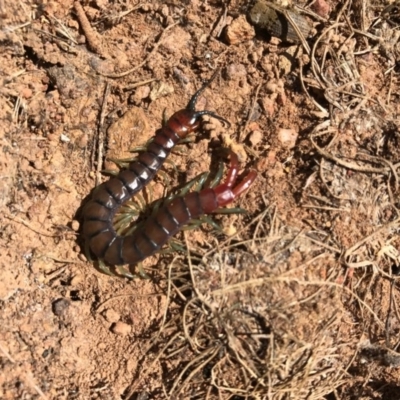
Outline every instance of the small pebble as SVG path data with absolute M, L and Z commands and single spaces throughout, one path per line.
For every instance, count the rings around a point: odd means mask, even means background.
M 70 138 L 66 135 L 65 134 L 61 134 L 60 137 L 61 142 L 65 143 L 69 143 L 70 142 Z
M 322 17 L 327 17 L 330 12 L 330 5 L 324 0 L 316 0 L 312 3 L 311 8 L 316 14 L 317 14 Z
M 246 67 L 242 64 L 229 64 L 226 69 L 226 76 L 229 80 L 233 80 L 237 79 L 244 78 L 247 76 L 247 72 Z
M 76 232 L 78 231 L 80 226 L 79 221 L 75 220 L 73 220 L 71 224 L 71 228 Z
M 70 285 L 72 286 L 76 286 L 82 282 L 83 280 L 83 275 L 79 273 L 80 274 L 75 275 L 71 280 Z
M 150 94 L 150 92 L 151 90 L 149 85 L 145 85 L 138 87 L 135 92 L 130 98 L 130 99 L 134 104 L 138 106 L 142 101 L 142 100 L 147 98 Z
M 236 227 L 232 224 L 230 224 L 230 225 L 223 229 L 224 234 L 227 236 L 231 236 L 237 233 L 237 231 Z
M 255 37 L 255 31 L 253 27 L 248 23 L 245 16 L 241 14 L 241 16 L 234 20 L 232 22 L 225 30 L 225 37 L 228 44 L 233 45 L 250 40 Z
M 262 140 L 264 135 L 263 134 L 261 131 L 257 130 L 256 130 L 249 134 L 249 140 L 253 147 L 254 146 L 258 145 Z
M 268 117 L 272 117 L 274 115 L 275 111 L 275 101 L 268 97 L 264 97 L 261 101 L 261 105 L 263 109 Z
M 87 147 L 89 140 L 88 135 L 85 133 L 83 133 L 75 142 L 77 146 L 81 149 L 85 149 Z
M 67 309 L 69 308 L 70 304 L 69 300 L 63 298 L 55 300 L 52 304 L 52 310 L 55 315 L 60 317 L 61 316 L 66 313 Z
M 281 128 L 279 129 L 278 130 L 278 138 L 282 145 L 287 148 L 290 149 L 294 148 L 296 144 L 298 134 L 293 128 L 287 129 Z
M 27 99 L 31 98 L 33 94 L 32 90 L 28 88 L 24 88 L 21 92 L 21 96 L 26 99 Z
M 33 163 L 34 167 L 36 170 L 40 170 L 43 169 L 43 164 L 42 160 L 38 159 L 37 161 L 36 159 Z
M 120 314 L 114 310 L 112 309 L 107 309 L 103 314 L 108 323 L 117 323 L 120 319 Z
M 269 81 L 266 85 L 265 87 L 268 93 L 272 93 L 271 94 L 276 92 L 278 87 L 277 83 L 273 81 Z
M 130 334 L 131 330 L 131 326 L 123 322 L 119 321 L 118 321 L 111 327 L 111 331 L 116 334 L 118 334 L 122 336 L 126 336 L 126 335 Z

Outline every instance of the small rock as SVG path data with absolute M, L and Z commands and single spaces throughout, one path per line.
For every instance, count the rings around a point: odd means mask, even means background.
M 115 311 L 116 310 L 111 309 L 107 309 L 103 314 L 106 320 L 110 323 L 115 323 L 119 321 L 120 319 L 120 314 Z
M 277 91 L 278 86 L 276 82 L 272 81 L 269 81 L 266 85 L 265 87 L 268 93 L 276 93 Z
M 284 106 L 286 103 L 287 99 L 286 95 L 284 91 L 283 91 L 279 93 L 278 92 L 277 98 L 276 100 L 277 104 Z
M 40 170 L 43 169 L 43 164 L 42 160 L 38 159 L 37 161 L 36 159 L 33 163 L 34 167 L 36 170 Z
M 275 111 L 275 101 L 272 99 L 268 97 L 266 97 L 261 100 L 261 104 L 263 109 L 268 117 L 272 117 L 274 115 Z
M 82 282 L 83 280 L 83 275 L 80 273 L 76 275 L 71 279 L 70 284 L 70 285 L 74 287 L 75 286 L 76 286 Z
M 237 233 L 237 231 L 236 227 L 232 224 L 230 224 L 230 225 L 223 229 L 223 233 L 227 236 L 232 236 Z
M 28 99 L 32 97 L 33 93 L 31 89 L 26 87 L 27 88 L 24 88 L 21 92 L 21 96 L 26 99 Z
M 138 87 L 135 92 L 130 98 L 130 99 L 134 104 L 138 106 L 141 104 L 142 100 L 147 98 L 150 94 L 150 90 L 151 90 L 149 85 L 145 85 Z
M 291 150 L 294 146 L 295 147 L 298 134 L 293 128 L 287 129 L 282 128 L 278 129 L 278 138 L 282 145 L 287 148 Z
M 322 17 L 327 17 L 330 12 L 330 5 L 324 0 L 316 0 L 312 3 L 311 8 L 316 14 L 317 14 Z
M 119 321 L 118 321 L 111 327 L 111 331 L 116 334 L 118 334 L 122 336 L 124 336 L 128 335 L 131 331 L 131 326 L 123 322 Z
M 272 72 L 274 67 L 269 57 L 264 56 L 264 57 L 261 58 L 260 63 L 261 68 L 266 72 Z
M 153 82 L 149 96 L 150 100 L 153 101 L 157 100 L 158 98 L 165 97 L 174 92 L 174 87 L 171 85 L 167 83 L 160 81 L 156 81 L 158 82 Z
M 242 64 L 229 64 L 226 69 L 226 76 L 229 80 L 233 80 L 243 78 L 247 76 L 247 72 L 246 67 Z
M 61 316 L 66 313 L 66 312 L 70 305 L 70 301 L 66 299 L 63 298 L 55 300 L 52 304 L 52 310 L 55 315 L 60 317 Z
M 258 130 L 256 130 L 249 134 L 249 140 L 253 147 L 257 145 L 262 141 L 263 137 L 264 136 L 262 132 Z
M 71 224 L 71 228 L 76 232 L 79 231 L 80 225 L 79 221 L 75 220 L 73 220 Z
M 255 37 L 255 31 L 253 27 L 248 23 L 245 16 L 241 15 L 240 17 L 232 21 L 232 23 L 226 28 L 225 33 L 225 37 L 227 42 L 232 45 L 240 43 L 246 41 L 250 40 Z

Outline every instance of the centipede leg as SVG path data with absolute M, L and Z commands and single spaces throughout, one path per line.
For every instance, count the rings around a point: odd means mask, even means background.
M 119 275 L 121 275 L 123 277 L 130 279 L 135 279 L 137 276 L 129 272 L 125 267 L 121 266 L 116 266 L 115 268 Z
M 193 220 L 191 221 L 180 230 L 185 231 L 190 231 L 195 229 L 199 227 L 202 223 L 198 220 Z
M 167 125 L 168 121 L 167 112 L 167 108 L 164 108 L 163 111 L 162 116 L 162 120 L 161 122 L 163 127 Z
M 219 184 L 222 178 L 224 169 L 224 165 L 221 161 L 221 163 L 219 163 L 219 167 L 217 172 L 215 176 L 212 180 L 209 185 L 209 188 L 213 188 Z
M 102 172 L 101 173 L 105 175 L 112 176 L 117 176 L 119 172 L 120 171 L 115 170 L 105 169 L 100 171 Z M 113 162 L 117 164 L 119 168 L 123 168 L 123 167 L 114 161 Z
M 178 252 L 184 253 L 185 252 L 188 250 L 186 245 L 180 241 L 176 240 L 171 240 L 168 244 L 170 248 L 171 249 L 165 249 L 164 251 L 165 253 Z M 191 259 L 194 260 L 201 261 L 201 257 L 191 254 Z
M 131 214 L 138 214 L 141 210 L 140 206 L 141 205 L 137 204 L 135 197 L 134 199 L 130 200 L 121 207 L 119 215 Z
M 182 252 L 185 250 L 185 246 L 178 241 L 176 240 L 170 240 L 168 243 L 170 249 L 165 249 L 165 251 L 169 253 L 172 251 L 178 252 Z
M 171 185 L 171 180 L 167 173 L 165 171 L 159 170 L 158 173 L 162 178 L 164 186 L 167 187 L 167 191 L 170 191 Z M 175 167 L 176 169 L 176 166 Z
M 88 262 L 93 263 L 94 261 L 91 255 L 90 248 L 89 249 L 89 244 L 86 240 L 85 245 L 85 246 L 84 250 L 86 258 L 87 258 Z
M 127 219 L 123 221 L 124 222 L 118 225 L 116 223 L 115 228 L 115 229 L 118 235 L 123 236 L 129 235 L 131 234 L 136 230 L 137 224 L 132 225 L 132 218 L 127 218 Z
M 233 214 L 244 214 L 248 212 L 244 209 L 239 207 L 235 207 L 233 208 L 219 208 L 214 211 L 213 214 L 226 214 L 224 215 Z
M 150 279 L 150 276 L 145 272 L 143 268 L 143 264 L 141 263 L 140 262 L 137 266 L 138 272 L 139 277 L 143 279 Z
M 203 187 L 206 180 L 207 180 L 209 173 L 205 172 L 200 174 L 187 183 L 185 186 L 183 186 L 181 190 L 180 189 L 177 195 L 182 196 L 186 195 L 193 186 L 196 186 L 194 190 L 195 191 L 199 191 Z
M 152 137 L 146 141 L 144 145 L 140 146 L 137 146 L 129 150 L 129 152 L 136 153 L 144 152 L 148 150 L 147 149 L 148 145 L 154 141 L 154 137 Z
M 103 273 L 109 276 L 115 276 L 115 272 L 114 274 L 109 267 L 100 259 L 98 262 L 98 269 Z
M 139 193 L 135 196 L 135 200 L 138 202 L 140 209 L 140 210 L 144 210 L 146 206 L 146 202 L 142 194 L 140 193 Z
M 182 228 L 183 231 L 187 231 L 195 229 L 205 223 L 210 225 L 215 229 L 218 231 L 222 230 L 220 226 L 214 221 L 209 217 L 205 216 L 203 216 L 198 219 L 194 219 L 190 221 L 187 225 Z
M 195 191 L 199 191 L 202 187 L 208 176 L 207 172 L 200 174 L 184 185 L 182 188 L 175 192 L 170 194 L 163 199 L 164 200 L 164 204 L 169 202 L 173 200 L 175 198 L 181 196 L 183 196 L 188 193 L 191 188 L 195 185 L 196 185 L 201 188 L 199 190 L 195 189 Z
M 141 226 L 143 222 L 141 223 L 132 225 L 131 227 L 124 232 L 124 236 L 128 236 L 132 234 Z
M 187 148 L 180 144 L 179 145 L 175 145 L 177 146 L 171 151 L 171 153 L 176 154 L 182 156 L 187 154 Z
M 179 140 L 178 145 L 192 143 L 195 141 L 196 136 L 192 134 L 189 134 L 186 138 L 182 139 Z
M 215 230 L 220 231 L 222 231 L 222 229 L 219 224 L 218 224 L 211 218 L 205 215 L 199 219 L 199 220 L 201 224 L 206 223 L 212 226 Z

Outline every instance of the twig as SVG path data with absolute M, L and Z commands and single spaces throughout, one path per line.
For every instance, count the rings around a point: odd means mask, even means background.
M 1 344 L 0 342 L 0 350 L 3 354 L 11 363 L 15 363 L 15 361 L 9 353 Z
M 400 218 L 397 218 L 397 219 L 381 227 L 369 235 L 365 237 L 360 241 L 345 251 L 344 256 L 345 262 L 347 266 L 352 267 L 347 260 L 352 254 L 352 253 L 362 245 L 368 241 L 374 236 L 384 230 L 392 227 L 399 224 L 400 220 Z
M 259 91 L 261 87 L 261 82 L 257 87 L 256 89 L 254 98 L 249 110 L 248 115 L 248 117 L 244 126 L 239 136 L 239 141 L 240 143 L 243 142 L 244 136 L 245 134 L 254 110 L 256 102 L 257 102 L 258 98 Z
M 112 23 L 113 20 L 118 20 L 118 24 L 119 23 L 121 19 L 135 10 L 141 7 L 144 3 L 140 2 L 142 3 L 139 3 L 135 6 L 131 8 L 116 15 L 113 15 L 107 16 L 103 18 L 97 22 L 92 24 L 94 26 L 98 25 L 99 24 L 104 21 L 108 21 L 108 22 Z
M 33 377 L 31 373 L 27 373 L 25 376 L 27 382 L 37 393 L 43 400 L 48 400 L 48 398 L 40 388 L 34 381 Z
M 317 145 L 314 141 L 312 135 L 310 138 L 311 142 L 314 147 L 321 155 L 330 160 L 346 168 L 356 171 L 360 172 L 375 173 L 387 174 L 390 170 L 389 168 L 381 168 L 367 167 L 363 167 L 353 163 L 342 160 L 325 151 Z
M 108 82 L 106 82 L 104 92 L 102 105 L 99 122 L 98 137 L 97 155 L 96 178 L 96 186 L 100 184 L 101 180 L 101 173 L 103 160 L 104 138 L 105 134 L 104 129 L 104 123 L 107 101 L 109 94 L 110 90 L 110 86 Z
M 53 238 L 57 236 L 58 235 L 48 233 L 48 232 L 37 230 L 39 229 L 34 228 L 27 222 L 21 218 L 14 216 L 16 217 L 9 215 L 5 214 L 4 216 L 9 219 L 15 222 L 20 223 L 39 235 Z
M 126 91 L 132 90 L 136 88 L 147 84 L 158 80 L 154 78 L 151 79 L 143 80 L 142 81 L 133 83 L 129 85 L 123 87 L 123 90 Z
M 92 28 L 84 10 L 81 4 L 77 0 L 74 4 L 74 8 L 79 22 L 87 40 L 89 46 L 91 50 L 102 56 L 104 55 L 103 49 L 100 41 L 96 33 Z

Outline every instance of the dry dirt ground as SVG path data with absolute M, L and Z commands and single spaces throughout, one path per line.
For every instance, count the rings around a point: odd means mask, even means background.
M 54 1 L 0 0 L 0 227 L 0 399 L 16 399 L 396 399 L 400 399 L 400 325 L 398 276 L 400 269 L 399 169 L 400 165 L 398 46 L 400 15 L 396 2 L 319 0 L 297 4 L 305 9 L 291 16 L 305 18 L 313 29 L 294 44 L 271 38 L 260 23 L 252 25 L 247 13 L 252 5 L 240 0 L 145 1 L 139 4 L 128 0 Z M 248 213 L 214 216 L 222 231 L 215 231 L 209 224 L 176 236 L 181 248 L 149 258 L 143 265 L 150 279 L 131 280 L 101 273 L 98 262 L 87 261 L 80 232 L 81 209 L 94 187 L 108 177 L 101 171 L 118 169 L 111 160 L 133 157 L 129 150 L 146 143 L 167 116 L 186 106 L 191 95 L 220 67 L 220 73 L 199 99 L 198 108 L 212 110 L 231 122 L 231 128 L 206 118 L 194 141 L 181 147 L 144 195 L 140 207 L 151 211 L 151 199 L 162 198 L 169 187 L 176 188 L 205 170 L 215 173 L 223 146 L 238 152 L 242 170 L 254 168 L 259 176 L 250 190 L 234 203 Z

